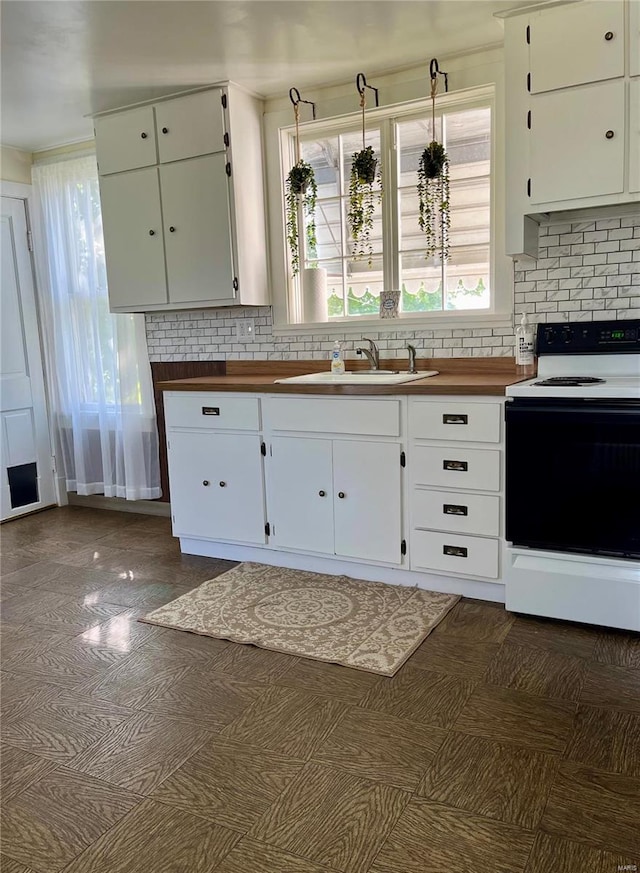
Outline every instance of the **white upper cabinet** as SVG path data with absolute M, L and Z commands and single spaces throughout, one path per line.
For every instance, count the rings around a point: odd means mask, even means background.
M 586 0 L 582 2 L 541 11 L 530 15 L 529 25 L 531 92 L 536 93 L 587 83 L 622 77 L 625 71 L 625 52 L 624 5 L 623 0 Z
M 167 289 L 163 240 L 163 228 L 158 177 L 158 170 L 154 167 L 101 178 L 100 185 L 105 250 L 109 253 L 106 261 L 110 303 L 112 309 L 126 309 L 130 300 L 135 299 L 142 306 L 160 301 L 167 303 Z M 127 210 L 122 209 L 123 201 L 130 205 Z
M 171 290 L 171 301 L 189 303 L 223 300 L 233 296 L 234 268 L 233 264 L 228 181 L 225 171 L 226 157 L 221 153 L 160 166 L 160 175 L 163 205 L 164 231 L 168 285 Z
M 269 303 L 262 153 L 262 102 L 229 83 L 95 118 L 110 305 L 113 312 L 133 312 L 210 306 L 263 305 Z M 138 176 L 141 167 L 149 167 L 148 176 Z
M 95 119 L 96 152 L 100 175 L 115 173 L 153 165 L 156 161 L 156 141 L 153 109 L 150 105 L 124 112 Z
M 536 204 L 624 192 L 625 110 L 625 84 L 622 80 L 585 86 L 578 89 L 556 91 L 534 96 L 531 101 L 532 129 L 536 133 L 531 138 L 531 203 Z
M 640 192 L 640 78 L 635 78 L 630 83 L 630 109 L 629 124 L 631 148 L 629 174 L 629 186 L 631 192 Z
M 631 77 L 640 76 L 640 2 L 633 0 L 630 5 L 630 21 L 629 32 L 630 38 L 629 42 L 630 52 L 630 73 Z
M 224 137 L 225 133 L 221 89 L 207 91 L 181 97 L 157 104 L 155 110 L 159 159 L 161 163 L 169 162 L 224 151 L 225 147 Z
M 640 0 L 585 0 L 514 14 L 505 20 L 506 194 L 506 254 L 537 256 L 536 223 L 542 215 L 559 211 L 637 203 L 640 184 L 640 94 L 638 89 L 640 28 Z

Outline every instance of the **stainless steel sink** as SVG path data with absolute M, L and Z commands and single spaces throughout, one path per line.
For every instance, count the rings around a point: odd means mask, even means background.
M 336 376 L 330 372 L 322 372 L 284 378 L 275 380 L 276 384 L 288 384 L 292 383 L 337 385 L 342 384 L 400 384 L 426 378 L 438 374 L 438 371 L 429 370 L 413 374 L 405 372 L 382 370 L 365 370 L 367 371 L 347 372 Z

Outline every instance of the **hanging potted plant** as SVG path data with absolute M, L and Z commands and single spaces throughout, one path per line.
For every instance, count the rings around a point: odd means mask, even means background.
M 375 209 L 381 198 L 381 187 L 375 188 L 376 182 L 381 183 L 380 173 L 376 173 L 377 167 L 377 160 L 372 146 L 367 146 L 353 155 L 349 189 L 349 202 L 347 216 L 350 232 L 354 245 L 353 259 L 357 259 L 367 256 L 369 265 L 371 268 L 373 251 L 371 239 Z
M 350 234 L 354 245 L 353 258 L 358 259 L 367 256 L 369 268 L 372 266 L 373 249 L 371 239 L 375 209 L 382 196 L 381 177 L 373 147 L 365 145 L 366 139 L 365 114 L 366 104 L 365 88 L 369 88 L 375 92 L 377 106 L 378 102 L 378 90 L 367 85 L 364 74 L 357 74 L 356 86 L 360 96 L 360 104 L 362 111 L 362 149 L 353 154 L 350 178 L 347 218 Z
M 450 196 L 449 160 L 444 146 L 435 139 L 435 99 L 437 91 L 437 62 L 432 61 L 431 84 L 432 114 L 432 127 L 434 139 L 429 143 L 422 153 L 418 168 L 419 226 L 425 235 L 425 257 L 429 259 L 439 253 L 444 262 L 449 258 Z
M 288 174 L 286 184 L 286 219 L 287 241 L 291 257 L 292 275 L 297 276 L 300 270 L 299 219 L 301 205 L 305 221 L 307 249 L 310 256 L 315 258 L 317 242 L 316 236 L 315 213 L 317 197 L 317 186 L 312 166 L 299 158 Z

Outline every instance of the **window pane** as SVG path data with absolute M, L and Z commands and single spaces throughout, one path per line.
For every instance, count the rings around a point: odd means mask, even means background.
M 382 254 L 383 246 L 382 213 L 382 209 L 380 200 L 374 200 L 373 206 L 374 206 L 372 227 L 369 233 L 368 241 L 361 236 L 360 240 L 356 243 L 349 234 L 347 249 L 347 255 L 355 259 L 361 260 L 363 264 L 367 265 L 369 258 L 369 244 L 371 253 Z M 349 202 L 345 199 L 344 203 L 345 215 L 345 227 L 348 229 L 347 213 L 349 208 Z
M 420 159 L 424 150 L 433 139 L 431 115 L 423 118 L 397 124 L 397 132 L 399 163 L 399 187 L 417 185 L 418 179 L 417 171 Z M 436 130 L 438 142 L 442 140 L 442 121 L 441 117 L 436 117 Z
M 490 304 L 490 252 L 488 247 L 479 246 L 457 249 L 451 249 L 451 254 L 446 266 L 445 295 L 445 308 L 449 310 L 462 310 L 487 308 Z
M 325 268 L 327 272 L 327 309 L 329 317 L 343 317 L 345 313 L 343 273 L 343 260 L 332 260 L 330 261 L 319 261 L 317 266 Z
M 382 260 L 379 256 L 372 260 L 372 268 L 370 269 L 360 261 L 350 261 L 347 265 L 347 315 L 379 315 L 379 298 L 383 285 Z
M 401 289 L 401 312 L 412 312 L 439 311 L 443 309 L 442 283 L 442 272 L 440 267 L 428 265 L 422 252 L 402 254 L 401 259 L 402 282 Z
M 301 140 L 301 158 L 311 165 L 314 171 L 318 192 L 318 199 L 339 196 L 339 150 L 338 137 L 334 136 L 306 142 Z
M 306 251 L 306 266 L 311 262 L 315 264 L 318 259 L 323 260 L 342 257 L 342 235 L 340 216 L 341 201 L 336 199 L 317 202 L 315 216 L 317 246 L 315 252 Z M 309 223 L 305 216 L 305 224 Z

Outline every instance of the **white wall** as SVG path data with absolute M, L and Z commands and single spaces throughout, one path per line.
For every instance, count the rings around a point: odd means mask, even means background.
M 14 148 L 5 146 L 0 146 L 0 178 L 5 181 L 14 182 L 31 185 L 31 170 L 32 158 L 31 153 Z

